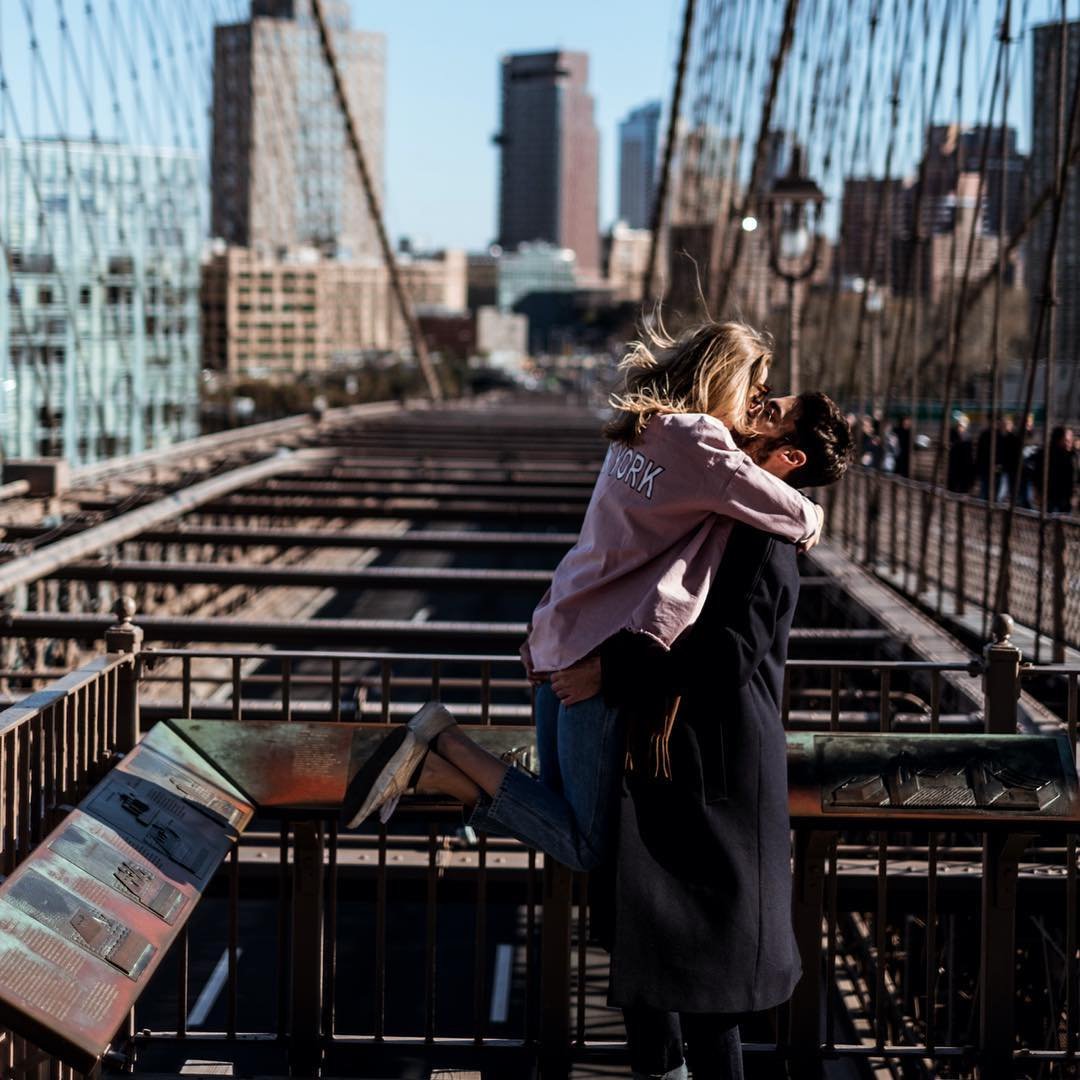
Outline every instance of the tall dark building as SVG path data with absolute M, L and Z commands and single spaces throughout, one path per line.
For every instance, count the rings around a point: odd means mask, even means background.
M 662 107 L 659 101 L 652 101 L 634 110 L 619 124 L 619 194 L 618 217 L 633 229 L 645 229 L 650 227 L 658 177 L 657 173 L 660 123 Z
M 1057 365 L 1055 414 L 1074 418 L 1080 411 L 1080 241 L 1080 177 L 1073 168 L 1068 175 L 1062 216 L 1056 244 L 1056 283 L 1057 303 L 1055 311 Z M 1034 27 L 1034 41 L 1030 191 L 1032 199 L 1036 199 L 1054 183 L 1061 23 L 1056 22 Z M 1048 207 L 1038 216 L 1031 231 L 1027 252 L 1027 283 L 1031 298 L 1031 327 L 1033 334 L 1045 291 L 1049 239 L 1052 226 L 1052 215 Z M 1080 60 L 1080 20 L 1068 24 L 1068 60 L 1066 68 L 1066 97 L 1064 105 L 1066 118 Z
M 249 21 L 215 27 L 213 93 L 212 190 L 212 233 L 231 244 L 267 251 L 304 246 L 357 256 L 377 251 L 377 240 L 360 181 L 347 150 L 343 118 L 334 96 L 330 73 L 322 54 L 310 0 L 253 0 Z M 364 145 L 368 166 L 381 197 L 383 175 L 385 38 L 381 35 L 350 29 L 348 0 L 324 0 L 324 7 L 344 77 L 345 90 Z
M 501 131 L 495 138 L 501 149 L 500 174 L 499 243 L 508 250 L 529 241 L 546 241 L 575 251 L 579 269 L 596 273 L 600 265 L 598 210 L 599 137 L 594 118 L 594 102 L 588 90 L 588 55 L 578 52 L 556 51 L 505 56 L 502 61 L 502 104 Z

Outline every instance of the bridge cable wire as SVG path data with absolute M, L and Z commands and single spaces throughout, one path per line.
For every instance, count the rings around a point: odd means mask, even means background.
M 780 37 L 772 60 L 769 84 L 762 111 L 747 190 L 742 203 L 741 217 L 745 217 L 756 204 L 760 194 L 766 162 L 766 149 L 780 81 L 794 37 L 795 25 L 800 0 L 786 0 Z M 729 296 L 733 280 L 738 272 L 744 242 L 745 230 L 735 227 L 732 253 L 721 273 L 716 289 L 713 307 L 718 316 L 723 312 Z
M 331 74 L 334 92 L 346 126 L 347 139 L 360 177 L 399 311 L 406 327 L 414 354 L 433 400 L 442 401 L 444 394 L 429 355 L 410 297 L 404 287 L 386 231 L 377 194 L 374 188 L 357 127 L 344 89 L 334 45 L 331 39 L 322 0 L 310 0 L 318 31 L 324 58 Z
M 1051 204 L 1052 213 L 1043 276 L 1043 291 L 1025 374 L 1024 406 L 1020 413 L 1022 425 L 1032 409 L 1038 362 L 1045 333 L 1052 314 L 1054 282 L 1052 276 L 1064 207 L 1069 171 L 1077 152 L 1075 141 L 1077 121 L 1080 116 L 1080 64 L 1073 85 L 1063 143 L 1058 154 Z M 1010 594 L 1010 568 L 1011 546 L 1024 462 L 1020 454 L 1011 480 L 1009 504 L 1002 523 L 999 566 L 995 610 L 1002 613 L 1008 610 Z M 1058 109 L 1064 108 L 1064 86 L 1058 85 Z M 1067 70 L 1068 52 L 1066 48 L 1059 57 L 1059 65 Z
M 956 276 L 956 265 L 959 252 L 960 230 L 955 222 L 952 230 L 947 318 L 951 332 L 948 340 L 943 403 L 939 434 L 931 475 L 931 485 L 924 494 L 920 558 L 917 589 L 921 592 L 926 588 L 929 539 L 935 503 L 932 497 L 933 489 L 941 486 L 948 438 L 948 430 L 953 390 L 959 363 L 962 321 L 958 315 L 963 309 L 970 278 L 982 204 L 990 142 L 993 131 L 993 118 L 1002 81 L 1006 58 L 1006 44 L 999 41 L 997 58 L 985 125 L 983 125 L 974 210 L 966 240 L 965 260 L 962 275 Z M 939 504 L 937 561 L 938 585 L 936 606 L 940 616 L 943 593 L 946 518 L 944 511 Z M 956 114 L 962 115 L 962 90 L 964 83 L 964 62 L 962 58 L 958 64 Z M 966 163 L 962 159 L 965 145 L 961 141 L 955 155 L 957 173 L 962 172 Z M 962 31 L 962 40 L 966 36 L 969 24 L 965 22 Z
M 651 212 L 650 226 L 651 230 L 650 246 L 641 299 L 644 305 L 652 297 L 658 250 L 672 171 L 672 162 L 678 137 L 682 98 L 694 18 L 696 0 L 685 0 L 683 23 L 668 125 L 662 159 L 661 172 Z

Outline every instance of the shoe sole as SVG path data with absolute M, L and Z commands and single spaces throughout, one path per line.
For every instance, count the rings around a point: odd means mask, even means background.
M 355 828 L 365 820 L 377 807 L 391 780 L 408 760 L 416 745 L 415 735 L 405 726 L 401 724 L 386 736 L 369 759 L 348 784 L 344 799 L 340 821 L 348 828 Z

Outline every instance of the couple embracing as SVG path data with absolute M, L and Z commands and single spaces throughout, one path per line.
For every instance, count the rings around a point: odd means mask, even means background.
M 799 589 L 796 551 L 816 544 L 824 521 L 821 509 L 798 491 L 838 481 L 852 459 L 852 439 L 846 419 L 824 393 L 768 398 L 769 339 L 743 323 L 710 321 L 675 339 L 655 332 L 630 347 L 605 433 L 610 444 L 575 546 L 565 556 L 534 616 L 522 657 L 537 690 L 536 723 L 540 778 L 510 767 L 469 740 L 446 709 L 433 703 L 388 736 L 353 785 L 354 825 L 378 809 L 384 821 L 404 792 L 437 793 L 460 799 L 477 830 L 512 836 L 579 871 L 606 866 L 610 881 L 611 1003 L 623 1009 L 634 1076 L 674 1080 L 742 1077 L 739 1017 L 787 1000 L 801 972 L 791 924 L 790 846 L 785 745 L 780 709 L 788 637 Z

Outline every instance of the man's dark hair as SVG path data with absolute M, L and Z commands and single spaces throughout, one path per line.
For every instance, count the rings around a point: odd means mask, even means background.
M 788 483 L 797 488 L 825 486 L 837 482 L 844 474 L 854 459 L 854 437 L 847 420 L 834 401 L 822 392 L 808 392 L 799 395 L 794 420 L 794 428 L 785 441 L 801 450 L 806 456 L 806 464 L 788 476 Z

